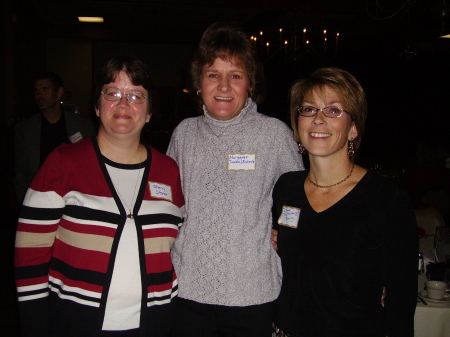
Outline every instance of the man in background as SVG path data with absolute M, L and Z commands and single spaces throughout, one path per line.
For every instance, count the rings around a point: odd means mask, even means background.
M 20 122 L 16 125 L 14 130 L 15 152 L 14 177 L 15 194 L 18 202 L 22 203 L 29 185 L 43 162 L 49 153 L 62 143 L 70 144 L 95 135 L 96 131 L 92 122 L 72 112 L 64 111 L 61 100 L 64 94 L 63 81 L 56 73 L 46 71 L 36 78 L 34 85 L 34 94 L 39 112 Z

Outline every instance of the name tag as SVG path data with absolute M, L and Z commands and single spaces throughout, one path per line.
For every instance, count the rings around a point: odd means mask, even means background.
M 248 171 L 254 171 L 256 168 L 256 154 L 251 154 L 237 153 L 235 154 L 228 154 L 228 170 L 231 171 L 241 171 L 239 170 Z
M 83 138 L 80 132 L 78 132 L 76 133 L 69 137 L 69 138 L 72 143 L 75 143 L 79 141 Z
M 159 183 L 149 181 L 149 185 L 151 196 L 155 198 L 164 199 L 172 202 L 172 197 L 171 186 Z
M 293 228 L 297 228 L 298 226 L 299 219 L 300 217 L 301 209 L 293 207 L 285 206 L 283 206 L 281 215 L 280 216 L 278 220 L 278 224 L 281 225 Z

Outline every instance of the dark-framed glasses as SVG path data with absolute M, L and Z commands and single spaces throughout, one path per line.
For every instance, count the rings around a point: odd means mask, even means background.
M 110 101 L 120 101 L 122 98 L 124 94 L 129 103 L 136 104 L 144 104 L 148 97 L 143 94 L 143 93 L 138 91 L 125 94 L 116 89 L 111 88 L 101 92 L 101 95 L 102 93 L 104 99 Z
M 345 112 L 349 114 L 352 118 L 353 119 L 352 115 L 348 112 L 340 108 L 335 106 L 331 106 L 323 108 L 324 109 L 319 109 L 313 106 L 301 106 L 296 109 L 300 116 L 308 117 L 312 117 L 316 115 L 318 111 L 322 111 L 325 117 L 332 118 L 337 118 L 342 116 L 343 112 Z

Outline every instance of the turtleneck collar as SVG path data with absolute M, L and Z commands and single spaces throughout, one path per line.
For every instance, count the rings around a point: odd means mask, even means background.
M 203 105 L 204 118 L 206 123 L 219 127 L 226 127 L 230 125 L 240 124 L 245 117 L 247 115 L 252 111 L 256 112 L 256 103 L 252 101 L 251 97 L 247 99 L 244 106 L 239 114 L 233 118 L 228 120 L 219 120 L 212 117 L 208 114 L 205 105 Z

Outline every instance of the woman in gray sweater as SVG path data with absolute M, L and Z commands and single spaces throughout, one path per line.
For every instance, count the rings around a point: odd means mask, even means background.
M 271 194 L 275 181 L 285 172 L 303 169 L 303 164 L 291 131 L 282 121 L 257 113 L 257 103 L 261 95 L 259 85 L 262 81 L 262 70 L 255 58 L 255 52 L 248 36 L 232 24 L 217 23 L 205 30 L 191 68 L 194 89 L 203 104 L 203 115 L 185 120 L 174 130 L 167 154 L 175 159 L 179 166 L 186 203 L 186 217 L 172 250 L 172 256 L 179 283 L 178 309 L 173 336 L 191 337 L 232 336 L 259 337 L 270 336 L 274 309 L 274 302 L 279 294 L 282 278 L 279 258 L 270 243 L 271 227 Z

